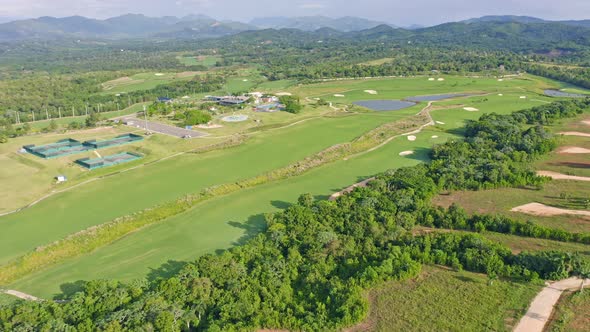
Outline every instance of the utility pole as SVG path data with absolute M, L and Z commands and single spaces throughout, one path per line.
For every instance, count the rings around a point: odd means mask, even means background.
M 61 118 L 61 107 L 58 107 L 58 113 L 60 120 Z
M 72 107 L 72 117 L 75 117 L 75 110 L 73 106 Z
M 32 113 L 32 117 L 34 123 L 35 121 L 35 115 L 33 110 L 31 111 Z
M 21 124 L 20 123 L 20 116 L 19 111 L 16 111 L 16 115 L 17 123 Z
M 49 119 L 49 116 L 47 107 L 45 107 L 46 115 L 46 119 Z

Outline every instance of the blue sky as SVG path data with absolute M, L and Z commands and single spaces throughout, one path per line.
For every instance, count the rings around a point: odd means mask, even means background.
M 221 19 L 229 19 L 247 21 L 254 17 L 277 16 L 292 16 L 323 15 L 333 17 L 348 16 L 359 16 L 399 25 L 419 24 L 430 25 L 486 15 L 512 14 L 534 16 L 550 19 L 590 19 L 590 0 L 435 0 L 288 0 L 113 0 L 0 0 L 0 16 L 9 17 L 67 16 L 76 15 L 100 18 L 105 18 L 127 13 L 139 13 L 151 16 L 199 14 L 205 14 Z

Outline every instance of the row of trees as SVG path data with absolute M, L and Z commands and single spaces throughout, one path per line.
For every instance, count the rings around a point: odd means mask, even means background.
M 239 246 L 217 255 L 206 255 L 184 266 L 170 277 L 137 280 L 129 283 L 101 280 L 82 283 L 77 293 L 66 295 L 66 303 L 42 302 L 24 302 L 0 309 L 0 326 L 7 330 L 150 330 L 171 331 L 186 330 L 233 331 L 252 330 L 262 327 L 302 330 L 329 330 L 351 325 L 362 319 L 368 310 L 362 291 L 385 280 L 410 278 L 419 274 L 422 264 L 437 264 L 532 282 L 540 278 L 560 279 L 572 275 L 590 275 L 590 263 L 578 255 L 556 251 L 514 254 L 505 246 L 489 241 L 477 234 L 442 233 L 415 237 L 411 232 L 415 224 L 431 224 L 443 227 L 500 230 L 504 225 L 475 217 L 471 220 L 459 209 L 440 210 L 431 208 L 430 199 L 451 182 L 441 176 L 442 170 L 456 164 L 446 161 L 448 154 L 434 151 L 432 164 L 399 169 L 380 175 L 366 187 L 357 189 L 335 201 L 317 201 L 309 194 L 300 195 L 297 203 L 281 212 L 266 216 L 267 229 Z M 468 125 L 466 145 L 481 139 L 481 147 L 474 146 L 466 159 L 468 167 L 479 158 L 503 162 L 509 171 L 496 178 L 479 176 L 473 172 L 458 171 L 467 181 L 451 183 L 456 189 L 476 189 L 484 186 L 472 186 L 473 181 L 501 185 L 519 186 L 540 181 L 516 163 L 529 161 L 547 150 L 547 135 L 536 126 L 541 124 L 534 112 L 545 112 L 544 121 L 578 114 L 576 109 L 589 108 L 590 100 L 571 102 L 561 102 L 508 116 L 487 116 Z M 449 141 L 438 150 L 448 151 L 458 143 Z M 493 134 L 510 128 L 503 138 Z

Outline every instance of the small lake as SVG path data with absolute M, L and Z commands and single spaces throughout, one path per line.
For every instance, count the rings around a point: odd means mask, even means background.
M 441 94 L 439 95 L 432 95 L 418 96 L 410 97 L 403 99 L 405 100 L 413 102 L 435 101 L 436 101 L 453 98 L 462 97 L 472 96 L 474 94 Z
M 353 103 L 353 104 L 367 108 L 374 111 L 394 111 L 404 109 L 416 105 L 416 103 L 414 102 L 398 100 L 368 100 L 364 101 L 357 101 Z
M 580 94 L 568 93 L 563 91 L 555 90 L 547 89 L 549 90 L 544 90 L 545 95 L 552 97 L 562 97 L 577 98 L 581 98 L 586 97 L 588 96 Z

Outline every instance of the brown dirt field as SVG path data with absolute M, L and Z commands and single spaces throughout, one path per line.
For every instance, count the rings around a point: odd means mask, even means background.
M 590 153 L 590 149 L 588 149 L 580 147 L 568 146 L 566 146 L 558 149 L 558 153 L 563 154 L 586 154 Z
M 570 132 L 560 132 L 559 134 L 567 136 L 573 136 L 586 137 L 590 137 L 590 133 L 586 133 L 573 131 L 568 131 Z
M 511 211 L 523 213 L 532 215 L 537 216 L 545 216 L 568 215 L 575 215 L 590 216 L 590 211 L 582 210 L 573 210 L 557 208 L 549 206 L 539 203 L 531 203 L 523 205 L 511 209 Z
M 566 180 L 585 181 L 590 181 L 590 177 L 574 176 L 559 173 L 550 171 L 538 171 L 537 174 L 541 176 L 546 176 L 556 180 Z
M 590 127 L 590 120 L 583 120 L 582 123 L 586 125 L 589 125 Z

